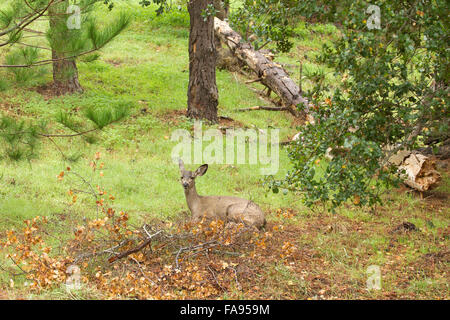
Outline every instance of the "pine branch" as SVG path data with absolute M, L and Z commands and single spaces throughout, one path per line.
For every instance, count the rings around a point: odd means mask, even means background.
M 43 10 L 36 14 L 31 13 L 27 16 L 33 17 L 29 21 L 25 20 L 23 20 L 18 24 L 2 32 L 0 32 L 0 37 L 10 33 L 16 30 L 16 34 L 22 31 L 25 27 L 29 25 L 45 14 L 45 13 L 50 7 L 53 4 L 64 2 L 66 0 L 51 0 L 48 4 Z M 8 45 L 11 42 L 6 42 L 4 43 L 0 43 L 0 47 Z

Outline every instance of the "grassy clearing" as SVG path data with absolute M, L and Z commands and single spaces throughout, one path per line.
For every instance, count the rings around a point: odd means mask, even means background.
M 80 155 L 76 162 L 63 161 L 57 148 L 49 141 L 42 141 L 39 158 L 28 163 L 0 162 L 0 236 L 8 229 L 21 229 L 24 220 L 40 215 L 48 217 L 52 224 L 51 232 L 68 238 L 74 227 L 85 216 L 93 218 L 97 213 L 91 196 L 80 194 L 75 204 L 67 192 L 80 186 L 80 180 L 69 174 L 60 182 L 57 175 L 67 167 L 86 178 L 94 186 L 99 185 L 115 195 L 115 209 L 127 211 L 133 223 L 138 224 L 153 219 L 172 220 L 188 213 L 184 195 L 178 181 L 178 167 L 171 162 L 170 154 L 175 143 L 168 139 L 175 128 L 192 128 L 193 123 L 178 111 L 185 110 L 188 79 L 188 15 L 184 10 L 156 18 L 153 8 L 143 9 L 136 5 L 121 4 L 120 8 L 130 11 L 134 17 L 133 25 L 105 49 L 100 59 L 93 63 L 79 63 L 80 79 L 86 93 L 64 97 L 52 97 L 40 92 L 39 87 L 51 80 L 50 69 L 44 67 L 42 74 L 25 85 L 18 85 L 10 73 L 0 69 L 0 112 L 18 119 L 42 119 L 48 121 L 51 132 L 59 132 L 63 128 L 54 121 L 60 110 L 77 115 L 89 106 L 111 106 L 119 103 L 128 105 L 132 115 L 122 123 L 113 125 L 102 132 L 97 143 L 91 145 L 81 138 L 56 142 L 66 154 Z M 197 185 L 200 194 L 215 194 L 238 195 L 250 198 L 259 204 L 268 215 L 268 232 L 282 228 L 268 243 L 264 256 L 256 262 L 242 257 L 228 259 L 243 266 L 244 270 L 240 276 L 240 288 L 232 287 L 216 297 L 221 298 L 328 299 L 363 298 L 425 298 L 448 299 L 449 227 L 449 201 L 450 185 L 448 171 L 440 188 L 425 196 L 424 200 L 403 190 L 393 191 L 385 197 L 385 205 L 373 212 L 348 205 L 333 215 L 318 209 L 311 211 L 303 206 L 296 195 L 271 194 L 265 189 L 255 165 L 211 165 L 206 175 L 198 180 Z M 290 114 L 263 111 L 240 113 L 235 110 L 265 103 L 243 83 L 241 76 L 220 70 L 217 75 L 220 98 L 219 113 L 245 126 L 263 128 L 272 127 L 281 128 L 281 141 L 297 132 Z M 299 35 L 292 53 L 277 57 L 298 81 L 298 59 L 304 60 L 304 73 L 312 79 L 303 80 L 305 89 L 311 86 L 314 72 L 323 70 L 330 87 L 334 81 L 331 71 L 310 61 L 324 41 L 332 41 L 338 31 L 331 25 L 319 25 L 309 30 L 300 22 L 295 32 Z M 2 272 L 0 287 L 1 296 L 12 298 L 70 298 L 62 288 L 35 295 L 25 290 L 23 277 L 15 277 L 15 287 L 10 287 L 10 276 Z M 374 264 L 381 266 L 382 290 L 367 292 L 366 287 L 367 267 Z M 285 241 L 293 242 L 298 250 L 288 258 L 279 258 Z M 104 168 L 93 172 L 89 165 L 96 152 L 100 152 Z M 75 298 L 103 298 L 102 293 L 88 287 Z M 285 150 L 281 149 L 279 178 L 290 168 Z M 393 230 L 403 222 L 415 223 L 419 231 Z M 13 267 L 10 261 L 1 257 L 1 267 Z M 99 10 L 99 18 L 105 17 L 107 12 Z

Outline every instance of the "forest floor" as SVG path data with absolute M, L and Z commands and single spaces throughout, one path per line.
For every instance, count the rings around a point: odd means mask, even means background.
M 70 190 L 85 188 L 74 173 L 81 176 L 93 186 L 100 186 L 115 196 L 113 209 L 127 213 L 133 225 L 140 225 L 154 219 L 168 224 L 187 215 L 187 207 L 179 178 L 178 166 L 171 161 L 171 151 L 175 144 L 170 138 L 175 129 L 192 130 L 193 122 L 184 116 L 188 78 L 188 47 L 189 17 L 185 11 L 175 11 L 157 18 L 153 8 L 143 9 L 136 5 L 121 5 L 117 7 L 134 13 L 134 23 L 105 49 L 97 61 L 79 64 L 80 81 L 85 90 L 83 94 L 60 97 L 52 96 L 45 88 L 51 80 L 51 68 L 45 67 L 23 83 L 17 84 L 13 73 L 0 70 L 0 113 L 23 121 L 46 120 L 49 132 L 65 132 L 54 119 L 60 111 L 67 112 L 82 119 L 83 110 L 89 106 L 108 107 L 121 104 L 129 106 L 132 116 L 101 131 L 95 143 L 79 137 L 65 140 L 43 141 L 37 158 L 28 162 L 13 163 L 0 159 L 0 238 L 4 239 L 10 229 L 20 232 L 25 226 L 24 221 L 39 216 L 47 217 L 52 223 L 43 235 L 51 245 L 72 237 L 74 229 L 87 218 L 97 218 L 97 205 L 89 194 L 78 193 L 75 199 Z M 258 165 L 211 165 L 207 174 L 196 181 L 199 194 L 225 194 L 248 198 L 258 203 L 267 215 L 264 243 L 260 245 L 257 254 L 244 246 L 238 255 L 217 254 L 192 258 L 202 269 L 211 270 L 212 264 L 233 265 L 235 273 L 231 282 L 207 271 L 197 283 L 201 287 L 205 281 L 215 289 L 203 297 L 228 299 L 449 299 L 450 223 L 450 163 L 441 162 L 440 169 L 443 179 L 438 189 L 420 195 L 404 187 L 383 194 L 384 205 L 373 208 L 361 208 L 349 203 L 332 213 L 320 208 L 307 209 L 296 194 L 272 194 L 263 184 Z M 220 98 L 219 115 L 227 117 L 220 124 L 203 128 L 219 128 L 223 126 L 254 128 L 280 128 L 280 140 L 286 140 L 297 132 L 295 119 L 288 113 L 266 111 L 238 112 L 237 109 L 268 104 L 254 90 L 262 90 L 259 84 L 246 85 L 242 75 L 219 69 L 217 77 Z M 330 85 L 336 82 L 330 70 L 312 61 L 323 43 L 335 39 L 337 29 L 330 25 L 318 25 L 308 28 L 301 21 L 295 31 L 298 37 L 291 53 L 276 56 L 298 82 L 298 59 L 303 61 L 303 89 L 310 88 L 316 76 L 322 74 Z M 12 275 L 11 270 L 20 271 L 3 251 L 0 255 L 0 298 L 13 299 L 131 298 L 143 297 L 134 293 L 107 293 L 93 285 L 73 294 L 67 293 L 63 284 L 38 291 L 29 290 L 25 275 Z M 381 290 L 367 290 L 370 266 L 379 266 L 381 278 Z M 291 167 L 285 148 L 280 148 L 280 169 L 275 177 L 282 178 Z M 161 298 L 179 297 L 181 288 L 175 284 L 164 288 L 172 293 Z M 183 287 L 184 298 L 198 297 L 197 292 Z M 99 8 L 99 17 L 108 17 L 108 11 Z M 96 171 L 90 165 L 94 160 L 102 165 Z M 5 49 L 0 54 L 1 60 L 11 49 Z M 70 160 L 61 158 L 62 151 Z

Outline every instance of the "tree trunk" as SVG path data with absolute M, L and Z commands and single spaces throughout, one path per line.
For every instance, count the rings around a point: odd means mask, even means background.
M 242 37 L 229 26 L 229 24 L 215 17 L 214 27 L 216 35 L 220 37 L 221 41 L 226 44 L 231 51 L 237 58 L 248 66 L 251 70 L 255 72 L 260 82 L 278 95 L 285 106 L 289 108 L 289 111 L 297 116 L 305 119 L 309 111 L 309 101 L 301 95 L 298 85 L 293 81 L 282 67 L 269 59 L 260 52 L 256 51 L 249 43 L 242 42 Z M 297 106 L 301 106 L 303 111 L 297 112 Z
M 56 95 L 62 95 L 70 93 L 83 92 L 83 90 L 79 82 L 78 77 L 78 70 L 74 59 L 66 59 L 62 60 L 58 60 L 53 62 L 53 89 Z M 53 59 L 59 59 L 60 57 L 56 51 L 52 50 L 52 55 Z
M 67 16 L 66 11 L 68 7 L 68 1 L 61 2 L 63 3 L 53 5 L 49 8 L 50 34 L 52 49 L 52 57 L 55 61 L 52 62 L 53 72 L 53 89 L 56 95 L 61 95 L 71 93 L 82 92 L 83 90 L 78 79 L 78 70 L 76 64 L 75 59 L 62 59 L 66 56 L 71 56 L 70 50 L 66 44 L 70 36 L 70 31 L 67 26 Z
M 221 20 L 226 20 L 224 19 L 228 18 L 229 10 L 229 0 L 213 0 L 215 11 L 216 9 L 216 17 L 220 19 Z
M 217 54 L 216 65 L 219 69 L 224 69 L 228 61 L 227 59 L 230 56 L 228 48 L 223 48 L 220 38 L 216 33 L 214 37 L 216 49 Z M 216 17 L 221 20 L 225 20 L 228 16 L 229 10 L 229 0 L 213 0 L 215 11 L 216 9 Z
M 212 122 L 217 122 L 218 118 L 217 112 L 218 100 L 218 90 L 216 84 L 216 49 L 214 41 L 214 16 L 208 16 L 205 22 L 202 14 L 209 4 L 212 4 L 212 0 L 190 0 L 188 4 L 188 8 L 190 16 L 189 57 L 189 74 L 188 105 L 187 116 L 192 118 L 208 120 Z

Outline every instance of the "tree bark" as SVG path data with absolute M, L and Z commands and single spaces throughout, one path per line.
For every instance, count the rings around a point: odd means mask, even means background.
M 289 108 L 289 111 L 298 117 L 306 119 L 309 109 L 309 103 L 307 99 L 301 96 L 299 87 L 289 76 L 285 70 L 279 65 L 269 59 L 260 52 L 254 50 L 251 44 L 242 42 L 242 37 L 229 26 L 229 24 L 215 17 L 214 26 L 215 34 L 220 37 L 221 41 L 226 44 L 231 51 L 237 58 L 248 66 L 251 70 L 255 72 L 258 78 L 260 78 L 262 83 L 278 95 L 285 106 Z M 301 111 L 297 111 L 297 106 L 302 107 Z
M 74 59 L 62 59 L 64 60 L 53 61 L 53 89 L 56 95 L 62 95 L 70 93 L 83 92 L 83 90 L 79 82 L 78 75 L 78 70 Z M 56 51 L 52 50 L 52 55 L 53 59 L 59 59 L 60 57 Z
M 188 4 L 188 8 L 190 16 L 189 57 L 189 76 L 188 99 L 188 105 L 187 116 L 192 118 L 209 120 L 214 123 L 218 121 L 218 113 L 217 109 L 218 103 L 218 91 L 216 83 L 216 49 L 214 39 L 214 16 L 208 16 L 205 20 L 202 14 L 206 9 L 208 4 L 212 4 L 212 0 L 190 0 Z
M 60 95 L 71 93 L 82 92 L 83 90 L 79 82 L 78 75 L 78 70 L 76 64 L 75 59 L 63 59 L 65 56 L 70 55 L 70 50 L 65 44 L 68 40 L 70 36 L 67 26 L 67 16 L 66 11 L 68 7 L 68 1 L 63 1 L 65 2 L 53 5 L 49 8 L 49 17 L 51 33 L 52 54 L 53 64 L 52 62 L 53 72 L 53 89 L 55 94 Z
M 214 5 L 216 12 L 216 17 L 220 19 L 221 20 L 226 20 L 224 19 L 228 18 L 229 10 L 229 0 L 213 0 Z
M 223 48 L 220 38 L 216 33 L 214 37 L 217 55 L 216 63 L 216 67 L 220 69 L 229 69 L 231 72 L 231 68 L 237 64 L 229 61 L 231 55 L 228 48 Z M 228 16 L 229 10 L 229 0 L 213 0 L 215 11 L 216 9 L 216 17 L 221 20 L 225 20 Z M 233 60 L 237 60 L 237 59 L 233 57 Z M 232 65 L 227 65 L 229 62 Z M 239 68 L 239 66 L 236 67 Z
M 398 167 L 399 173 L 404 172 L 401 176 L 405 184 L 412 188 L 422 192 L 435 188 L 441 180 L 441 175 L 436 169 L 435 160 L 417 152 L 405 150 L 402 150 L 389 158 L 389 163 Z

